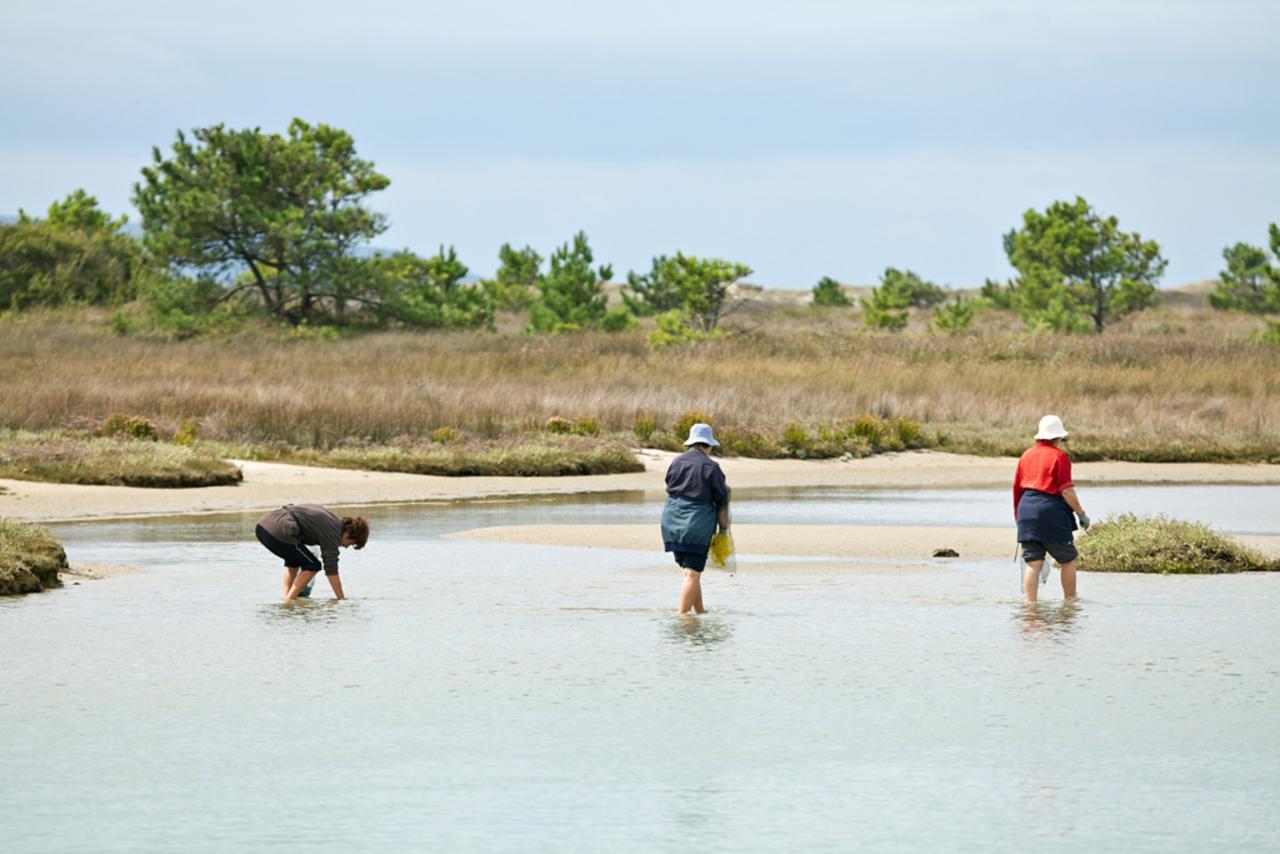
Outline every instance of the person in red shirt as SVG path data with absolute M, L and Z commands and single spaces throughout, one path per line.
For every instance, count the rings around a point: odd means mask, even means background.
M 1041 419 L 1035 445 L 1024 452 L 1018 463 L 1013 484 L 1014 512 L 1018 539 L 1026 565 L 1023 580 L 1023 589 L 1028 601 L 1036 602 L 1040 576 L 1047 552 L 1059 564 L 1064 596 L 1071 599 L 1076 596 L 1076 561 L 1078 554 L 1073 541 L 1073 532 L 1078 526 L 1086 530 L 1091 523 L 1077 496 L 1072 478 L 1071 461 L 1063 446 L 1068 434 L 1059 416 L 1047 415 Z

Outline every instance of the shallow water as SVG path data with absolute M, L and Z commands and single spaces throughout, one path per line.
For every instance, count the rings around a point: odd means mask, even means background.
M 707 574 L 708 616 L 682 619 L 672 613 L 680 576 L 662 555 L 438 539 L 443 532 L 486 525 L 657 517 L 658 508 L 625 495 L 584 499 L 376 508 L 370 548 L 343 554 L 343 577 L 352 601 L 278 605 L 279 571 L 251 537 L 252 515 L 58 526 L 72 560 L 133 562 L 141 572 L 0 604 L 0 839 L 13 851 L 291 849 L 804 849 L 1138 850 L 1273 849 L 1279 847 L 1280 663 L 1273 652 L 1280 611 L 1280 576 L 1176 577 L 1082 575 L 1080 602 L 1063 605 L 1056 573 L 1038 607 L 1020 603 L 1013 563 L 927 562 L 886 568 L 765 570 L 747 563 L 736 578 Z M 783 493 L 742 494 L 737 522 L 890 522 L 925 514 L 921 523 L 1003 524 L 1004 490 L 956 493 L 819 493 L 810 501 Z M 1202 505 L 1201 519 L 1258 503 L 1255 487 L 1234 487 Z M 1259 513 L 1247 530 L 1277 534 L 1276 520 Z M 1116 496 L 1127 504 L 1155 497 L 1139 490 Z

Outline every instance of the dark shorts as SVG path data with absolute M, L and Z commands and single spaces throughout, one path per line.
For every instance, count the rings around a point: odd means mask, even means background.
M 312 572 L 320 572 L 322 568 L 321 561 L 308 549 L 304 545 L 286 543 L 274 537 L 263 526 L 257 525 L 255 533 L 258 540 L 270 551 L 284 561 L 285 568 L 297 568 Z
M 704 571 L 708 557 L 707 553 L 699 553 L 683 551 L 674 551 L 673 555 L 677 564 L 682 567 L 700 573 Z
M 1023 554 L 1023 559 L 1028 562 L 1043 561 L 1047 552 L 1060 565 L 1075 561 L 1078 556 L 1078 552 L 1073 542 L 1055 542 L 1045 543 L 1034 540 L 1020 542 Z

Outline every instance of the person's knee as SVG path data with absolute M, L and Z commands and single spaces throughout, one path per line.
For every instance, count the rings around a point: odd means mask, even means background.
M 695 570 L 686 568 L 684 571 L 684 576 L 686 581 L 696 583 L 700 581 L 701 573 Z

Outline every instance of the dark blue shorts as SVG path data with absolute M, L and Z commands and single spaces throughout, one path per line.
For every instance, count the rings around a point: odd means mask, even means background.
M 1047 552 L 1059 565 L 1075 561 L 1078 556 L 1078 551 L 1073 542 L 1044 542 L 1031 540 L 1020 542 L 1023 554 L 1023 559 L 1028 562 L 1043 561 Z
M 258 540 L 270 551 L 284 561 L 285 568 L 297 568 L 312 572 L 320 572 L 322 568 L 321 561 L 308 549 L 304 545 L 286 543 L 276 538 L 262 526 L 258 525 L 255 532 Z
M 682 567 L 700 573 L 704 571 L 707 562 L 708 556 L 706 552 L 700 553 L 684 551 L 674 551 L 673 555 L 677 564 Z

